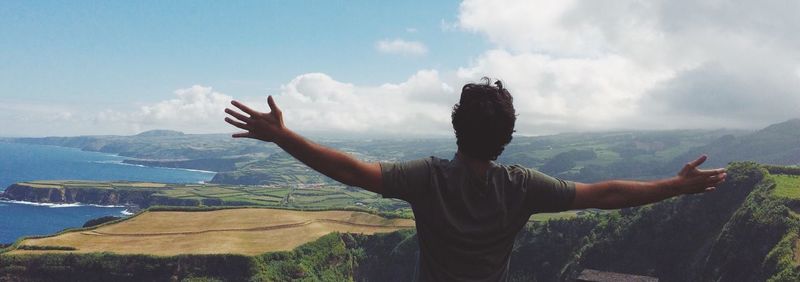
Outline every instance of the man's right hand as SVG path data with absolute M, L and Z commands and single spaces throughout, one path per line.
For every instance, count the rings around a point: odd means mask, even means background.
M 230 124 L 241 129 L 246 130 L 246 132 L 235 133 L 231 137 L 238 138 L 251 138 L 269 142 L 277 142 L 280 138 L 286 134 L 286 130 L 283 120 L 281 111 L 276 105 L 271 94 L 268 98 L 268 104 L 271 110 L 268 114 L 254 110 L 247 106 L 235 100 L 230 103 L 248 115 L 243 114 L 226 107 L 225 112 L 233 117 L 226 117 L 225 121 Z
M 382 173 L 379 163 L 369 163 L 361 161 L 339 151 L 312 142 L 286 128 L 284 124 L 281 111 L 275 103 L 273 97 L 269 96 L 267 101 L 271 111 L 267 113 L 258 112 L 236 101 L 230 103 L 248 115 L 226 108 L 225 112 L 233 117 L 226 117 L 225 122 L 247 131 L 233 134 L 233 138 L 251 138 L 275 143 L 288 153 L 311 168 L 335 180 L 347 185 L 360 187 L 376 193 L 382 193 Z

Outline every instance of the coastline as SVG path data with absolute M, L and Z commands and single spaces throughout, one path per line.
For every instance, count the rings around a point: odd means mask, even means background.
M 13 200 L 6 198 L 0 198 L 0 203 L 7 203 L 27 205 L 36 206 L 43 206 L 53 208 L 83 207 L 88 206 L 92 207 L 107 208 L 131 208 L 131 206 L 121 205 L 108 205 L 88 204 L 79 202 L 67 203 L 46 203 L 25 201 Z
M 0 198 L 0 204 L 8 203 L 9 204 L 13 204 L 53 208 L 67 208 L 84 207 L 107 208 L 126 208 L 118 213 L 120 213 L 123 216 L 127 217 L 135 214 L 142 209 L 138 206 L 132 205 L 105 205 L 89 204 L 77 202 L 71 203 L 44 203 L 24 201 L 11 200 L 6 198 Z
M 125 165 L 150 168 L 169 169 L 210 174 L 214 174 L 218 173 L 217 171 L 183 168 L 177 167 L 159 166 L 135 164 L 125 162 L 126 160 L 139 161 L 151 161 L 146 159 L 139 159 L 134 157 L 122 155 L 118 153 L 98 151 L 96 150 L 89 150 L 85 148 L 71 146 L 52 144 L 44 144 L 21 142 L 15 140 L 18 138 L 9 138 L 7 139 L 0 139 L 2 143 L 31 145 L 40 146 L 45 146 L 62 148 L 75 150 L 77 151 L 93 153 L 115 158 L 119 158 L 116 160 L 92 161 L 93 163 Z
M 149 168 L 154 168 L 165 169 L 185 171 L 205 173 L 208 174 L 215 174 L 219 172 L 214 171 L 195 169 L 182 168 L 162 166 L 154 166 L 138 164 L 126 163 L 125 160 L 136 160 L 138 159 L 133 159 L 116 155 L 114 156 L 118 157 L 125 158 L 124 160 L 104 161 L 93 161 L 94 163 L 109 164 L 113 164 L 131 166 Z
M 40 234 L 51 234 L 65 228 L 80 227 L 87 220 L 108 215 L 123 217 L 132 216 L 141 210 L 141 205 L 125 205 L 128 201 L 119 202 L 110 197 L 107 201 L 94 201 L 94 196 L 79 198 L 66 198 L 62 201 L 45 203 L 39 202 L 36 198 L 14 197 L 4 194 L 9 187 L 22 182 L 42 180 L 54 181 L 68 179 L 84 179 L 88 181 L 103 181 L 175 183 L 190 183 L 207 182 L 213 177 L 213 173 L 170 168 L 153 167 L 145 169 L 122 163 L 126 157 L 114 153 L 86 150 L 76 147 L 18 142 L 7 139 L 0 139 L 0 164 L 3 168 L 0 174 L 0 243 L 10 243 L 21 236 L 28 236 Z

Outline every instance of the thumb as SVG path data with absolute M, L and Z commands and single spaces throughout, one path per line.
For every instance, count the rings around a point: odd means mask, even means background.
M 268 97 L 268 104 L 271 111 L 279 114 L 281 111 L 277 105 L 276 104 L 273 97 L 270 94 Z
M 703 163 L 707 160 L 707 155 L 704 154 L 700 156 L 695 160 L 689 163 L 694 169 Z

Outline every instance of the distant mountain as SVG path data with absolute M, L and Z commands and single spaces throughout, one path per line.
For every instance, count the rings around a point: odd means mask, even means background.
M 766 164 L 789 165 L 800 165 L 800 119 L 792 119 L 787 121 L 771 125 L 750 134 L 740 136 L 726 135 L 706 145 L 690 150 L 674 159 L 670 166 L 675 167 L 704 153 L 709 155 L 708 166 L 722 166 L 733 161 L 753 161 Z
M 516 136 L 497 161 L 506 164 L 517 164 L 537 169 L 559 178 L 584 182 L 592 182 L 610 179 L 652 179 L 673 175 L 685 163 L 704 153 L 710 155 L 706 167 L 723 166 L 732 161 L 754 161 L 767 164 L 788 165 L 800 164 L 800 118 L 768 126 L 756 132 L 724 130 L 688 130 L 573 133 L 534 137 Z M 226 134 L 189 134 L 167 130 L 152 130 L 131 136 L 97 136 L 22 138 L 12 139 L 15 142 L 73 147 L 84 150 L 111 153 L 130 158 L 125 163 L 156 166 L 208 170 L 218 172 L 212 183 L 260 185 L 328 182 L 327 178 L 303 165 L 284 153 L 275 145 L 249 139 L 235 139 Z M 389 161 L 406 160 L 435 156 L 450 159 L 457 148 L 453 139 L 440 138 L 436 139 L 387 139 L 383 140 L 327 139 L 314 140 L 328 146 L 342 150 L 361 159 L 372 161 Z
M 177 131 L 161 130 L 152 130 L 129 136 L 119 136 L 113 135 L 95 136 L 57 137 L 31 138 L 16 138 L 11 140 L 14 142 L 30 144 L 49 145 L 78 148 L 82 150 L 116 154 L 126 157 L 149 160 L 190 160 L 239 157 L 237 156 L 271 152 L 278 147 L 251 140 L 235 139 L 226 134 L 186 134 Z
M 185 135 L 183 132 L 171 130 L 148 130 L 150 131 L 145 131 L 135 135 L 135 136 L 142 137 L 159 137 L 176 136 L 180 136 Z

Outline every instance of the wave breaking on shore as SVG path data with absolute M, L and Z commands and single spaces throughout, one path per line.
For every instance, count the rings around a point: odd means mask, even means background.
M 43 206 L 53 208 L 59 208 L 80 207 L 89 206 L 93 207 L 108 208 L 125 208 L 129 206 L 121 205 L 108 205 L 86 204 L 77 202 L 71 203 L 45 203 L 24 201 L 12 200 L 4 199 L 0 201 L 0 203 L 7 203 L 28 205 L 37 206 Z

